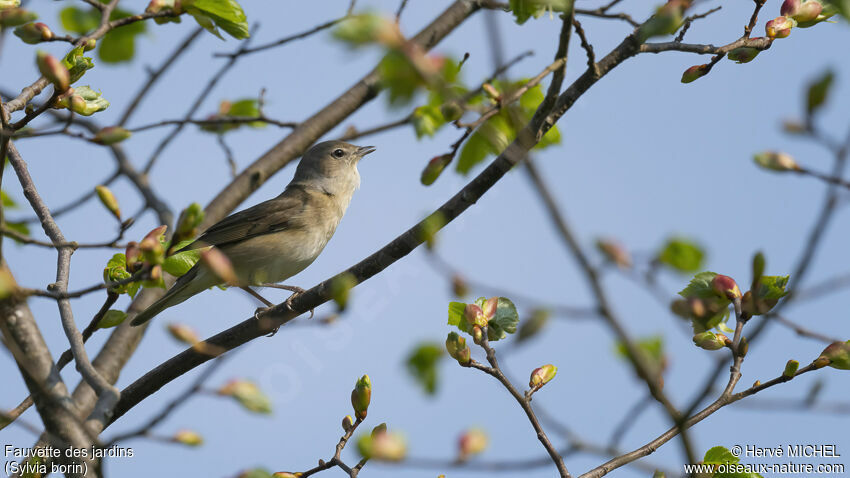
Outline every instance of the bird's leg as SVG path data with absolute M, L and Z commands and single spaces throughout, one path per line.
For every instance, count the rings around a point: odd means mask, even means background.
M 294 293 L 286 299 L 285 304 L 290 311 L 295 311 L 292 307 L 292 300 L 302 293 L 306 292 L 306 290 L 300 287 L 296 286 L 291 286 L 282 284 L 270 283 L 261 284 L 261 287 L 268 287 L 292 291 Z M 312 319 L 314 315 L 314 309 L 311 309 L 309 318 Z
M 249 287 L 239 287 L 251 295 L 259 300 L 267 306 L 255 309 L 254 319 L 259 321 L 259 315 L 260 313 L 269 309 L 275 305 L 263 297 L 258 293 Z M 277 326 L 271 333 L 266 336 L 271 337 L 275 335 L 281 326 Z

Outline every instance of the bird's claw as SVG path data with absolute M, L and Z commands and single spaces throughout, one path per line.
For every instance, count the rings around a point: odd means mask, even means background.
M 259 314 L 264 312 L 267 311 L 273 307 L 260 307 L 255 310 L 254 319 L 258 321 L 259 323 L 260 319 Z M 267 337 L 271 337 L 275 335 L 278 331 L 280 327 L 280 325 L 279 325 L 273 329 L 272 332 L 267 335 Z
M 294 293 L 287 298 L 284 303 L 287 308 L 292 312 L 297 313 L 294 309 L 292 305 L 292 301 L 297 297 L 307 291 L 301 287 L 291 286 Z M 310 315 L 309 319 L 312 319 L 314 316 L 314 308 L 310 308 Z

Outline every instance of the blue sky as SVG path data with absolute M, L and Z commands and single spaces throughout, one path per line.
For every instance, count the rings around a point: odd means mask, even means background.
M 748 282 L 750 256 L 758 249 L 767 254 L 769 274 L 788 274 L 796 262 L 826 189 L 815 179 L 765 173 L 751 163 L 752 152 L 781 148 L 812 169 L 828 172 L 833 162 L 822 149 L 781 133 L 780 120 L 801 115 L 805 85 L 826 68 L 834 68 L 838 79 L 820 124 L 839 138 L 847 129 L 850 68 L 842 45 L 850 44 L 850 27 L 841 22 L 793 32 L 746 66 L 724 60 L 706 77 L 686 86 L 678 81 L 685 68 L 708 60 L 677 52 L 631 58 L 588 91 L 559 123 L 563 144 L 536 154 L 536 161 L 583 245 L 590 249 L 596 236 L 614 236 L 635 251 L 652 252 L 671 234 L 695 237 L 708 250 L 707 268 Z M 445 340 L 447 303 L 453 299 L 447 279 L 436 272 L 420 249 L 354 290 L 350 308 L 333 327 L 300 322 L 240 349 L 208 382 L 214 387 L 235 376 L 253 379 L 270 395 L 276 412 L 271 417 L 250 415 L 224 399 L 199 395 L 155 430 L 164 436 L 184 427 L 199 431 L 207 442 L 197 450 L 145 440 L 128 441 L 136 456 L 108 461 L 107 472 L 117 476 L 183 475 L 232 476 L 247 467 L 300 471 L 331 455 L 341 433 L 339 420 L 350 412 L 349 393 L 357 377 L 368 372 L 374 385 L 366 430 L 382 421 L 406 434 L 410 457 L 453 459 L 459 432 L 476 425 L 489 432 L 491 447 L 476 460 L 487 462 L 545 455 L 521 410 L 492 377 L 443 361 L 438 394 L 427 398 L 406 375 L 402 360 L 417 342 Z M 439 236 L 438 252 L 468 277 L 555 304 L 592 305 L 592 299 L 580 272 L 564 248 L 524 173 L 514 170 Z M 332 241 L 315 264 L 288 282 L 307 288 L 368 256 L 454 194 L 468 180 L 449 170 L 430 188 L 419 184 L 419 173 L 429 158 L 446 151 L 459 134 L 447 127 L 432 139 L 417 141 L 410 126 L 358 141 L 379 148 L 361 164 L 362 185 Z M 556 320 L 532 343 L 506 354 L 503 363 L 521 385 L 532 368 L 548 362 L 559 366 L 559 376 L 533 400 L 589 442 L 604 443 L 627 409 L 644 396 L 644 387 L 614 354 L 614 337 L 600 321 Z M 196 116 L 214 113 L 220 100 L 255 96 L 266 87 L 266 113 L 277 120 L 298 121 L 318 110 L 370 70 L 379 58 L 378 50 L 346 50 L 325 33 L 242 59 L 220 82 Z M 846 415 L 776 412 L 728 407 L 697 426 L 691 433 L 700 454 L 712 446 L 835 443 L 843 454 L 850 454 Z M 713 354 L 693 347 L 689 330 L 641 288 L 613 273 L 604 279 L 617 311 L 634 337 L 663 334 L 670 361 L 664 388 L 676 404 L 688 402 L 713 364 Z M 73 140 L 54 137 L 17 142 L 42 196 L 53 209 L 75 198 L 112 173 L 112 159 L 103 149 Z M 190 126 L 165 152 L 150 176 L 155 188 L 176 211 L 194 201 L 206 204 L 229 179 L 228 167 L 214 137 Z M 167 322 L 189 323 L 205 337 L 246 318 L 257 305 L 242 292 L 212 290 L 158 316 L 118 383 L 121 388 L 182 349 L 164 331 Z M 211 54 L 237 49 L 236 40 L 223 42 L 206 33 L 152 91 L 130 122 L 131 127 L 181 116 L 223 61 Z M 145 77 L 145 66 L 156 66 L 194 26 L 186 19 L 182 24 L 152 25 L 137 44 L 137 57 L 129 67 L 99 64 L 85 76 L 113 105 L 95 118 L 105 125 L 115 122 Z M 349 2 L 244 2 L 249 21 L 261 23 L 254 44 L 262 44 L 340 16 Z M 740 387 L 778 375 L 789 358 L 808 364 L 824 346 L 775 325 L 749 350 Z M 533 76 L 551 61 L 561 23 L 545 16 L 518 27 L 507 14 L 498 16 L 508 58 L 532 48 L 536 54 L 509 70 L 512 77 Z M 472 85 L 493 71 L 483 14 L 476 14 L 434 50 L 443 54 L 471 53 L 462 77 Z M 848 339 L 846 291 L 786 309 L 789 318 L 824 333 Z M 847 272 L 847 210 L 840 207 L 811 269 L 807 284 Z M 3 249 L 20 284 L 42 288 L 54 279 L 55 254 L 47 250 L 7 244 Z M 685 41 L 721 44 L 737 39 L 751 12 L 747 1 L 693 24 Z M 94 202 L 58 220 L 67 238 L 84 242 L 113 236 L 113 220 Z M 32 48 L 7 35 L 0 62 L 3 88 L 16 91 L 36 78 Z M 845 373 L 827 368 L 753 398 L 801 398 L 816 381 L 824 380 L 824 398 L 839 399 L 850 391 Z M 246 167 L 287 133 L 269 126 L 227 135 L 240 167 Z M 170 384 L 108 429 L 105 438 L 143 423 L 190 383 L 197 370 Z M 80 250 L 73 257 L 71 290 L 97 283 L 110 251 Z M 336 137 L 349 125 L 365 128 L 407 115 L 409 109 L 389 109 L 381 95 L 327 136 Z M 55 357 L 66 347 L 54 302 L 35 298 L 29 302 Z M 625 23 L 588 20 L 582 21 L 600 57 L 630 32 Z M 642 416 L 621 443 L 626 450 L 638 447 L 668 428 L 666 417 L 656 409 Z M 411 0 L 400 22 L 404 34 L 414 34 L 449 3 Z M 369 463 L 363 476 L 479 476 L 480 471 L 406 469 Z M 11 408 L 26 394 L 9 354 L 0 356 L 6 380 L 0 394 L 0 407 Z M 135 165 L 143 165 L 166 128 L 136 134 L 126 144 Z M 279 194 L 293 173 L 288 166 L 245 201 L 247 206 Z M 647 460 L 673 470 L 682 461 L 679 443 L 670 442 Z M 113 188 L 125 211 L 135 212 L 141 203 L 131 185 L 122 179 Z M 101 305 L 101 295 L 73 301 L 78 324 L 86 322 Z M 579 474 L 606 460 L 589 454 L 569 457 L 569 471 Z M 19 427 L 0 432 L 1 442 L 27 447 L 33 438 Z M 660 285 L 671 298 L 690 278 L 665 272 Z M 67 3 L 30 2 L 58 30 L 57 11 Z M 584 68 L 584 51 L 572 44 L 567 83 Z M 394 13 L 398 1 L 359 1 L 358 8 Z M 651 11 L 648 4 L 626 1 L 622 8 L 643 19 Z M 129 236 L 138 237 L 159 224 L 147 213 Z M 780 1 L 769 0 L 755 32 L 779 11 Z M 14 176 L 7 174 L 3 189 L 22 202 Z M 549 464 L 522 474 L 531 477 L 556 476 Z M 108 334 L 100 332 L 86 346 L 93 356 Z M 648 476 L 625 467 L 614 476 Z M 699 2 L 693 11 L 708 10 L 719 2 Z M 537 304 L 517 300 L 521 315 Z M 63 375 L 73 385 L 78 377 L 70 366 Z M 56 43 L 45 48 L 59 55 L 65 46 Z M 125 1 L 127 7 L 142 9 L 147 2 Z M 334 310 L 327 305 L 316 312 L 319 317 Z M 353 448 L 342 456 L 356 462 Z M 39 422 L 32 409 L 24 418 Z

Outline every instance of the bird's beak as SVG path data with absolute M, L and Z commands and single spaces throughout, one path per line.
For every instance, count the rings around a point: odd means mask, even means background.
M 377 150 L 374 146 L 364 146 L 358 148 L 357 153 L 360 158 Z

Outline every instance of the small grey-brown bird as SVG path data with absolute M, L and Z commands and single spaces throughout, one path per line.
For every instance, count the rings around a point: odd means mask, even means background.
M 360 176 L 356 166 L 362 157 L 376 150 L 371 146 L 360 147 L 341 141 L 327 141 L 315 145 L 304 154 L 291 181 L 279 196 L 234 214 L 213 225 L 192 243 L 180 250 L 186 250 L 214 246 L 227 256 L 239 281 L 247 291 L 264 301 L 260 296 L 246 287 L 279 283 L 302 271 L 316 259 L 331 238 L 347 209 L 355 189 L 359 188 Z M 145 323 L 164 310 L 223 282 L 220 278 L 199 263 L 178 279 L 165 295 L 135 317 L 131 323 L 135 326 Z M 291 290 L 299 289 L 282 286 Z

